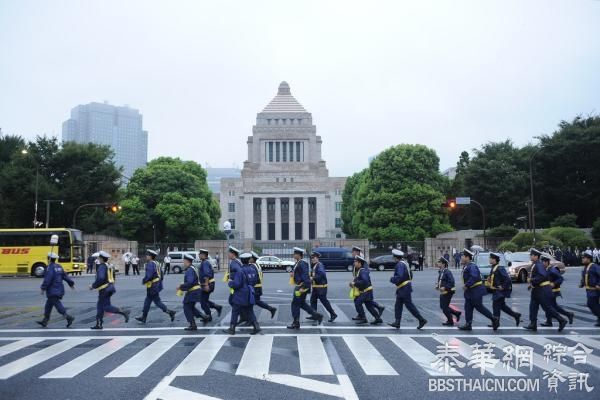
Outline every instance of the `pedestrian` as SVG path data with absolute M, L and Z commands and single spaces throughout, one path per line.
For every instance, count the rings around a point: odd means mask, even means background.
M 312 291 L 310 300 L 310 304 L 313 309 L 317 311 L 317 301 L 321 302 L 330 315 L 328 322 L 333 322 L 337 317 L 337 315 L 333 309 L 327 297 L 328 284 L 325 266 L 319 261 L 321 254 L 314 250 L 311 254 L 311 263 Z M 311 316 L 306 319 L 313 319 L 313 317 Z
M 200 249 L 199 252 L 201 263 L 199 270 L 200 277 L 200 281 L 202 288 L 200 305 L 207 318 L 207 323 L 212 321 L 211 309 L 215 309 L 220 318 L 223 307 L 211 301 L 210 300 L 210 295 L 215 291 L 215 281 L 213 267 L 208 259 L 209 254 L 208 250 Z
M 548 280 L 550 281 L 550 285 L 552 289 L 552 296 L 550 300 L 551 304 L 558 313 L 567 317 L 569 324 L 573 324 L 574 317 L 574 313 L 567 311 L 557 303 L 558 297 L 562 297 L 561 290 L 561 285 L 564 279 L 557 266 L 551 264 L 552 258 L 547 254 L 543 254 L 540 258 L 548 274 Z M 546 314 L 546 322 L 542 323 L 541 326 L 548 327 L 553 327 L 550 315 Z
M 422 316 L 412 301 L 412 274 L 409 266 L 403 259 L 405 253 L 398 249 L 393 249 L 392 254 L 396 263 L 394 274 L 390 279 L 390 282 L 396 286 L 395 315 L 395 321 L 389 325 L 399 330 L 401 322 L 403 309 L 405 304 L 407 309 L 418 321 L 417 329 L 421 329 L 428 321 Z
M 217 271 L 220 271 L 220 257 L 218 251 L 215 256 L 215 259 L 217 267 Z
M 131 262 L 132 254 L 128 252 L 123 255 L 123 259 L 125 267 L 125 274 L 126 276 L 129 275 L 129 271 L 131 266 Z
M 557 311 L 552 305 L 551 300 L 553 295 L 551 289 L 550 282 L 548 279 L 548 274 L 539 257 L 543 254 L 538 250 L 533 247 L 530 251 L 530 258 L 532 263 L 530 279 L 528 279 L 529 283 L 528 290 L 531 290 L 531 297 L 529 309 L 530 324 L 524 328 L 528 330 L 537 331 L 537 318 L 540 305 L 548 317 L 557 319 L 559 323 L 559 333 L 563 330 L 567 322 Z
M 171 262 L 171 258 L 168 254 L 163 258 L 164 268 L 165 274 L 170 274 Z
M 458 269 L 459 269 L 461 260 L 461 256 L 459 251 L 455 250 L 454 255 L 455 268 Z
M 184 254 L 183 258 L 184 278 L 184 282 L 177 286 L 177 294 L 181 295 L 185 294 L 183 300 L 183 308 L 185 317 L 189 325 L 183 330 L 190 331 L 197 331 L 197 325 L 195 319 L 197 317 L 204 319 L 201 313 L 195 306 L 197 302 L 200 302 L 200 297 L 201 289 L 199 272 L 193 264 L 194 256 L 188 254 Z
M 555 252 L 555 259 L 562 262 L 563 260 L 563 253 L 559 246 Z
M 87 259 L 86 262 L 86 272 L 87 274 L 91 274 L 94 273 L 94 267 L 96 258 L 92 255 L 94 254 L 90 254 Z
M 499 322 L 501 314 L 501 310 L 515 319 L 516 326 L 519 326 L 521 319 L 521 314 L 511 309 L 506 303 L 506 298 L 511 298 L 512 288 L 512 282 L 504 266 L 500 265 L 501 254 L 497 253 L 491 252 L 489 257 L 489 261 L 491 266 L 491 271 L 488 280 L 488 287 L 492 292 L 492 312 Z
M 447 320 L 441 325 L 448 326 L 454 326 L 453 316 L 456 317 L 456 321 L 458 324 L 462 313 L 454 307 L 450 305 L 453 296 L 455 292 L 455 281 L 452 272 L 448 269 L 449 260 L 441 256 L 436 263 L 439 269 L 436 288 L 440 293 L 440 307 Z
M 249 251 L 251 256 L 249 260 L 249 267 L 253 268 L 258 278 L 257 282 L 254 286 L 254 290 L 255 304 L 259 307 L 265 309 L 269 311 L 271 315 L 272 320 L 276 314 L 277 308 L 271 306 L 265 302 L 260 299 L 263 293 L 263 278 L 264 278 L 261 266 L 257 262 L 259 257 L 257 253 L 253 251 Z
M 98 290 L 97 310 L 96 319 L 96 325 L 91 327 L 91 329 L 103 329 L 103 316 L 105 312 L 123 315 L 126 324 L 129 320 L 129 316 L 130 312 L 117 307 L 111 304 L 111 297 L 116 291 L 114 283 L 114 270 L 112 265 L 107 265 L 110 255 L 104 251 L 100 251 L 98 259 L 100 263 L 97 267 L 96 272 L 96 279 L 89 287 L 90 291 L 94 289 Z
M 140 275 L 139 268 L 139 258 L 137 255 L 134 255 L 133 259 L 132 257 L 132 263 L 133 275 Z
M 418 258 L 419 271 L 423 271 L 424 263 L 424 257 L 422 253 L 423 252 L 420 252 Z
M 57 263 L 58 256 L 55 252 L 48 253 L 49 264 L 45 272 L 43 281 L 41 285 L 41 294 L 47 297 L 44 310 L 44 316 L 42 320 L 36 322 L 43 327 L 47 326 L 53 306 L 66 319 L 67 323 L 66 328 L 70 327 L 74 321 L 74 317 L 70 316 L 66 311 L 61 301 L 61 300 L 65 293 L 63 281 L 67 282 L 71 289 L 75 289 L 73 280 L 69 277 L 60 264 Z
M 359 325 L 368 323 L 364 309 L 364 305 L 371 315 L 375 318 L 371 323 L 373 325 L 377 325 L 383 323 L 381 316 L 385 308 L 377 304 L 374 300 L 374 292 L 372 283 L 370 279 L 370 272 L 365 258 L 357 254 L 354 261 L 355 277 L 349 284 L 356 311 L 357 311 L 357 316 L 352 318 Z
M 163 289 L 162 275 L 158 263 L 155 261 L 158 254 L 156 251 L 148 249 L 146 253 L 146 261 L 145 276 L 141 282 L 146 286 L 146 296 L 144 303 L 142 315 L 134 318 L 138 321 L 145 324 L 152 302 L 165 313 L 169 315 L 171 322 L 173 322 L 176 314 L 175 310 L 169 310 L 165 304 L 161 300 L 160 293 Z
M 462 274 L 465 303 L 465 324 L 459 327 L 460 330 L 468 331 L 472 330 L 473 311 L 476 310 L 492 321 L 492 327 L 495 331 L 499 326 L 499 319 L 495 317 L 483 304 L 482 300 L 487 291 L 481 279 L 481 273 L 477 265 L 472 262 L 474 253 L 467 249 L 463 249 L 461 260 L 463 267 Z
M 362 256 L 362 248 L 361 248 L 357 246 L 353 246 L 351 250 L 352 259 L 354 260 L 356 256 Z M 353 273 L 353 277 L 357 277 L 356 276 L 355 274 L 359 271 L 355 268 L 352 269 Z
M 598 263 L 600 260 L 600 251 L 595 247 L 592 252 L 593 256 L 593 261 L 594 263 Z
M 252 252 L 246 252 L 239 256 L 242 262 L 242 272 L 243 274 L 242 278 L 246 280 L 246 285 L 249 293 L 248 298 L 249 300 L 247 305 L 243 306 L 240 312 L 241 318 L 246 322 L 245 326 L 252 326 L 253 330 L 250 334 L 256 334 L 261 331 L 257 321 L 256 315 L 254 312 L 254 306 L 256 303 L 255 291 L 254 287 L 260 282 L 257 269 L 251 265 L 251 261 L 253 258 Z
M 250 286 L 241 262 L 239 258 L 241 252 L 236 248 L 230 245 L 228 254 L 229 262 L 228 285 L 230 289 L 230 303 L 232 307 L 230 324 L 229 329 L 222 331 L 228 334 L 235 335 L 235 330 L 238 320 L 241 315 L 245 315 L 248 321 L 252 324 L 256 322 L 251 305 L 254 301 L 253 294 L 250 290 Z
M 593 258 L 593 252 L 585 251 L 582 258 L 583 265 L 582 276 L 580 284 L 580 287 L 586 289 L 587 305 L 593 315 L 595 315 L 597 319 L 595 326 L 600 328 L 600 266 L 592 262 Z
M 299 320 L 301 308 L 311 315 L 318 325 L 320 325 L 323 319 L 323 315 L 319 313 L 308 305 L 305 298 L 311 289 L 310 268 L 307 262 L 303 258 L 305 250 L 294 246 L 293 251 L 293 255 L 296 262 L 294 267 L 290 275 L 290 284 L 294 286 L 293 297 L 291 307 L 293 322 L 286 327 L 289 329 L 300 329 L 300 324 Z

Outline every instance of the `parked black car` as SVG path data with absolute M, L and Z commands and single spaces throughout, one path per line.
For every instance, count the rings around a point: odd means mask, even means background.
M 349 271 L 353 271 L 353 266 L 354 260 L 351 253 L 351 249 L 332 247 L 317 247 L 312 249 L 321 253 L 320 262 L 325 266 L 328 271 L 332 270 L 341 269 Z
M 390 253 L 385 255 L 381 255 L 374 258 L 370 260 L 369 265 L 371 269 L 376 269 L 379 271 L 390 270 L 395 268 L 396 264 L 395 258 Z M 418 261 L 412 260 L 410 263 L 411 270 L 416 270 L 418 266 Z

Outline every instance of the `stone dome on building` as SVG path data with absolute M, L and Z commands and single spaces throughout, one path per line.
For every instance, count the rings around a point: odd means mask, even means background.
M 277 94 L 271 101 L 262 111 L 262 113 L 307 113 L 306 109 L 291 95 L 290 85 L 284 81 L 280 83 Z

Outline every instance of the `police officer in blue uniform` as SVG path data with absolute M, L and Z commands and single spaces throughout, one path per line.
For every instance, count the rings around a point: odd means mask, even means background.
M 559 305 L 557 301 L 558 297 L 562 297 L 561 290 L 561 285 L 564 279 L 557 266 L 551 264 L 552 259 L 550 255 L 544 253 L 540 258 L 546 269 L 548 274 L 548 279 L 552 288 L 552 296 L 550 301 L 552 306 L 555 308 L 558 313 L 567 317 L 569 324 L 573 324 L 574 317 L 574 313 L 568 311 Z M 540 324 L 541 326 L 548 327 L 552 327 L 552 318 L 546 313 L 546 322 Z
M 529 309 L 530 315 L 530 324 L 524 329 L 535 331 L 537 330 L 537 318 L 540 305 L 549 317 L 559 320 L 559 327 L 558 331 L 561 333 L 568 321 L 561 317 L 551 303 L 552 296 L 551 286 L 546 269 L 540 259 L 542 253 L 533 247 L 530 251 L 530 258 L 532 263 L 531 274 L 529 280 L 529 285 L 528 289 L 531 290 L 531 297 Z
M 293 297 L 291 307 L 293 322 L 286 327 L 289 329 L 300 329 L 300 324 L 299 320 L 301 308 L 311 315 L 313 320 L 317 321 L 317 325 L 321 324 L 323 319 L 323 315 L 319 313 L 308 305 L 306 301 L 306 296 L 311 290 L 310 268 L 307 262 L 303 258 L 305 250 L 294 246 L 294 258 L 296 263 L 291 274 L 291 281 L 294 285 Z
M 349 285 L 354 290 L 354 305 L 358 315 L 352 319 L 359 325 L 368 323 L 363 305 L 365 306 L 369 312 L 375 319 L 370 323 L 373 325 L 377 325 L 383 323 L 381 316 L 382 310 L 378 309 L 378 305 L 374 300 L 374 292 L 372 283 L 370 279 L 370 272 L 365 258 L 361 256 L 355 256 L 354 267 L 355 271 L 355 277 Z
M 448 320 L 441 325 L 448 326 L 454 326 L 453 316 L 456 317 L 456 322 L 460 321 L 461 312 L 450 306 L 451 300 L 455 292 L 455 281 L 452 272 L 448 269 L 449 260 L 441 256 L 436 263 L 439 269 L 436 288 L 440 293 L 440 308 Z
M 389 325 L 399 330 L 404 306 L 405 305 L 409 312 L 419 321 L 417 329 L 421 329 L 428 321 L 422 316 L 412 301 L 412 276 L 410 266 L 403 260 L 404 254 L 400 249 L 393 249 L 392 254 L 397 264 L 395 268 L 394 275 L 390 278 L 390 282 L 396 286 L 395 317 L 395 321 Z
M 209 253 L 207 249 L 199 249 L 199 255 L 201 262 L 199 273 L 200 273 L 200 280 L 202 288 L 201 293 L 201 299 L 200 304 L 203 311 L 207 318 L 207 323 L 212 321 L 211 309 L 215 309 L 220 317 L 222 310 L 222 306 L 210 301 L 210 295 L 214 292 L 215 286 L 214 270 L 208 258 Z
M 166 305 L 161 300 L 160 293 L 163 289 L 162 275 L 158 263 L 155 261 L 158 254 L 156 251 L 149 249 L 146 253 L 146 260 L 145 275 L 141 283 L 146 286 L 146 297 L 144 303 L 142 315 L 134 318 L 141 323 L 146 323 L 147 316 L 149 312 L 151 304 L 153 303 L 165 313 L 169 315 L 171 322 L 173 322 L 176 314 L 176 312 L 168 309 Z
M 201 292 L 200 275 L 196 267 L 193 265 L 194 257 L 188 253 L 183 256 L 184 278 L 184 282 L 177 287 L 178 292 L 185 292 L 183 303 L 184 315 L 189 324 L 190 325 L 183 330 L 190 331 L 197 331 L 197 326 L 195 321 L 195 317 L 199 317 L 206 321 L 206 319 L 195 306 L 201 299 Z
M 488 283 L 487 287 L 492 291 L 492 313 L 499 321 L 501 314 L 501 310 L 515 319 L 516 326 L 519 326 L 521 319 L 521 314 L 512 310 L 506 303 L 506 299 L 511 297 L 512 289 L 512 282 L 504 266 L 500 265 L 501 257 L 499 253 L 490 252 L 489 260 L 491 267 L 491 271 L 487 281 Z
M 112 266 L 106 265 L 110 257 L 108 253 L 100 250 L 98 258 L 100 262 L 96 268 L 96 280 L 89 286 L 90 291 L 94 289 L 98 290 L 98 295 L 96 321 L 96 325 L 91 327 L 91 329 L 103 329 L 103 316 L 105 312 L 123 315 L 126 324 L 129 320 L 129 316 L 130 312 L 117 307 L 111 304 L 111 297 L 116 291 L 114 283 L 114 271 Z
M 495 331 L 499 326 L 499 318 L 495 317 L 483 304 L 482 300 L 487 291 L 481 278 L 481 274 L 477 265 L 472 262 L 474 253 L 467 249 L 463 249 L 463 253 L 461 257 L 461 262 L 463 265 L 462 275 L 465 303 L 465 318 L 466 320 L 464 325 L 459 326 L 459 330 L 472 331 L 473 310 L 475 309 L 492 321 L 492 327 Z
M 257 334 L 260 330 L 252 307 L 255 303 L 253 286 L 251 286 L 250 279 L 257 279 L 253 277 L 249 265 L 244 266 L 237 257 L 240 251 L 230 246 L 229 251 L 230 262 L 229 269 L 229 276 L 228 285 L 232 292 L 230 296 L 232 308 L 232 311 L 229 329 L 223 331 L 233 336 L 235 333 L 235 328 L 239 317 L 243 315 L 246 319 L 254 328 L 251 334 Z M 244 258 L 249 260 L 252 255 L 244 253 Z
M 597 319 L 595 326 L 600 328 L 600 266 L 594 263 L 593 262 L 593 255 L 592 251 L 586 250 L 582 254 L 582 262 L 584 266 L 582 272 L 582 276 L 580 284 L 580 288 L 584 288 L 586 291 L 587 301 L 587 305 L 593 315 L 595 315 Z
M 318 309 L 317 301 L 321 302 L 330 315 L 328 322 L 333 322 L 337 317 L 337 315 L 333 309 L 327 297 L 327 290 L 328 284 L 325 266 L 319 261 L 321 254 L 314 250 L 311 254 L 311 263 L 312 291 L 310 301 L 311 307 L 316 310 Z M 313 317 L 311 316 L 306 319 L 313 319 Z
M 61 300 L 65 293 L 63 281 L 66 281 L 70 288 L 74 289 L 74 281 L 69 277 L 60 264 L 56 263 L 58 256 L 57 254 L 52 252 L 48 254 L 49 264 L 45 272 L 43 282 L 41 285 L 41 294 L 46 294 L 47 298 L 44 310 L 44 316 L 42 321 L 35 321 L 43 327 L 47 326 L 53 306 L 67 320 L 67 328 L 71 326 L 75 318 L 67 314 Z
M 258 265 L 257 261 L 259 256 L 255 251 L 249 251 L 250 256 L 248 264 L 251 268 L 253 268 L 258 278 L 258 282 L 254 286 L 254 290 L 255 304 L 259 307 L 267 310 L 271 313 L 271 318 L 274 318 L 277 308 L 271 306 L 265 302 L 260 299 L 263 293 L 263 275 L 262 268 Z

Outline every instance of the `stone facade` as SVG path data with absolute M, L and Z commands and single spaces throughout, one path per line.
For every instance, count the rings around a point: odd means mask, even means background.
M 247 139 L 248 153 L 240 178 L 222 178 L 220 192 L 221 226 L 226 219 L 232 222 L 232 234 L 234 239 L 277 240 L 311 240 L 319 238 L 343 238 L 341 227 L 341 196 L 346 178 L 329 177 L 325 162 L 321 157 L 322 138 L 316 134 L 316 127 L 312 121 L 312 116 L 291 94 L 289 85 L 282 81 L 276 96 L 257 116 L 252 135 Z

